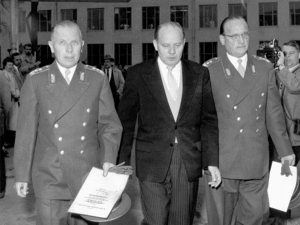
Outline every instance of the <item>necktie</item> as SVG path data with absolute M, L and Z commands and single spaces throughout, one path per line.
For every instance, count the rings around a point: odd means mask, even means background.
M 65 72 L 65 79 L 68 84 L 70 84 L 70 80 L 69 76 L 71 72 L 69 69 L 66 69 Z
M 109 69 L 106 69 L 106 74 L 108 78 L 109 81 Z
M 242 63 L 242 59 L 239 59 L 237 60 L 238 64 L 238 71 L 243 78 L 244 78 L 245 70 L 241 63 Z
M 177 99 L 178 91 L 179 88 L 175 78 L 172 73 L 172 68 L 169 68 L 168 66 L 168 71 L 167 80 L 169 88 L 169 92 L 171 96 L 174 99 L 172 100 L 176 100 Z

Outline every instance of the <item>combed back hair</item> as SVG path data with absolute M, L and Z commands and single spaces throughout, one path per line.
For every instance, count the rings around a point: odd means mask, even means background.
M 16 53 L 18 52 L 14 53 L 11 55 L 11 58 L 13 61 L 15 56 L 19 56 L 20 54 L 21 53 Z
M 299 53 L 300 49 L 299 44 L 295 41 L 291 40 L 283 44 L 283 46 L 290 46 L 296 48 Z
M 82 34 L 80 28 L 75 22 L 68 20 L 64 20 L 59 22 L 52 28 L 51 36 L 51 40 L 53 40 L 53 35 L 56 31 L 58 27 L 75 27 L 77 28 L 79 32 L 80 38 L 82 41 Z
M 3 61 L 3 69 L 7 64 L 9 62 L 13 63 L 13 61 L 10 57 L 6 57 Z
M 158 34 L 161 28 L 169 26 L 177 27 L 181 30 L 183 35 L 183 39 L 185 38 L 185 34 L 184 30 L 181 25 L 177 22 L 168 21 L 168 22 L 163 23 L 156 27 L 154 34 L 154 39 L 157 40 L 158 40 Z
M 247 23 L 244 17 L 235 15 L 231 15 L 231 16 L 226 17 L 222 22 L 220 26 L 220 35 L 224 34 L 224 28 L 226 23 L 231 20 L 238 20 L 240 19 L 245 21 L 246 23 L 247 25 Z
M 24 50 L 27 46 L 28 47 L 32 48 L 32 44 L 28 43 L 29 44 L 25 44 L 23 47 Z

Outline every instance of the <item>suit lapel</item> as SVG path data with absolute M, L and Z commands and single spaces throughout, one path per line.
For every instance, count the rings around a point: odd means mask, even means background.
M 257 73 L 254 62 L 252 57 L 248 56 L 247 68 L 246 69 L 244 78 L 242 83 L 241 84 L 235 103 L 236 104 L 240 103 L 252 90 L 259 80 L 260 80 L 261 76 L 259 73 Z
M 225 55 L 221 58 L 221 62 L 223 69 L 223 78 L 227 84 L 228 84 L 237 91 L 240 89 L 241 84 L 243 81 L 243 79 L 239 73 L 235 68 L 228 58 L 227 55 Z
M 169 105 L 165 91 L 160 73 L 159 67 L 157 61 L 157 59 L 154 59 L 147 70 L 145 70 L 150 72 L 142 74 L 143 78 L 144 79 L 146 84 L 149 88 L 152 94 L 155 98 L 157 102 L 166 113 L 167 115 L 173 119 L 174 119 L 173 115 L 169 106 Z
M 194 95 L 197 82 L 200 76 L 200 75 L 193 70 L 192 70 L 187 66 L 185 61 L 183 59 L 182 62 L 182 86 L 183 84 L 182 92 L 182 96 L 181 103 L 178 116 L 177 119 L 178 122 L 184 114 L 185 111 L 188 107 L 191 102 L 192 98 Z

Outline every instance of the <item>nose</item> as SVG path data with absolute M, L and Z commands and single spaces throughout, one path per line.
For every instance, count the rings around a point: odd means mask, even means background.
M 175 54 L 176 50 L 175 52 L 175 47 L 174 46 L 170 46 L 169 49 L 169 54 Z
M 238 40 L 240 43 L 244 43 L 245 41 L 243 35 L 239 34 L 239 36 Z
M 72 52 L 73 51 L 73 47 L 71 43 L 68 43 L 66 47 L 67 52 Z

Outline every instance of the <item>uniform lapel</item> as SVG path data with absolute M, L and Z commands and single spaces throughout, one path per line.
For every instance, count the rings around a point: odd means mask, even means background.
M 260 80 L 261 76 L 259 73 L 257 73 L 254 62 L 252 57 L 248 56 L 247 68 L 246 69 L 244 78 L 239 90 L 235 103 L 236 104 L 240 103 L 252 90 L 259 80 Z
M 188 106 L 191 102 L 193 95 L 194 95 L 197 82 L 200 76 L 200 75 L 195 72 L 195 71 L 190 69 L 186 64 L 184 60 L 182 62 L 182 86 L 183 84 L 182 92 L 182 96 L 181 103 L 177 120 L 178 121 L 180 120 Z
M 87 80 L 87 76 L 85 67 L 80 63 L 78 63 L 77 67 L 74 74 L 68 89 L 67 90 L 64 97 L 59 111 L 56 117 L 56 120 L 60 119 L 60 118 L 68 112 L 79 100 L 85 92 L 89 86 L 90 84 Z
M 157 102 L 161 107 L 167 114 L 167 115 L 173 119 L 173 115 L 169 106 L 169 105 L 164 88 L 157 61 L 157 59 L 156 59 L 152 61 L 151 65 L 149 65 L 149 69 L 145 70 L 150 72 L 142 74 L 143 78 L 144 79 L 146 84 L 149 88 L 152 94 L 155 98 Z

